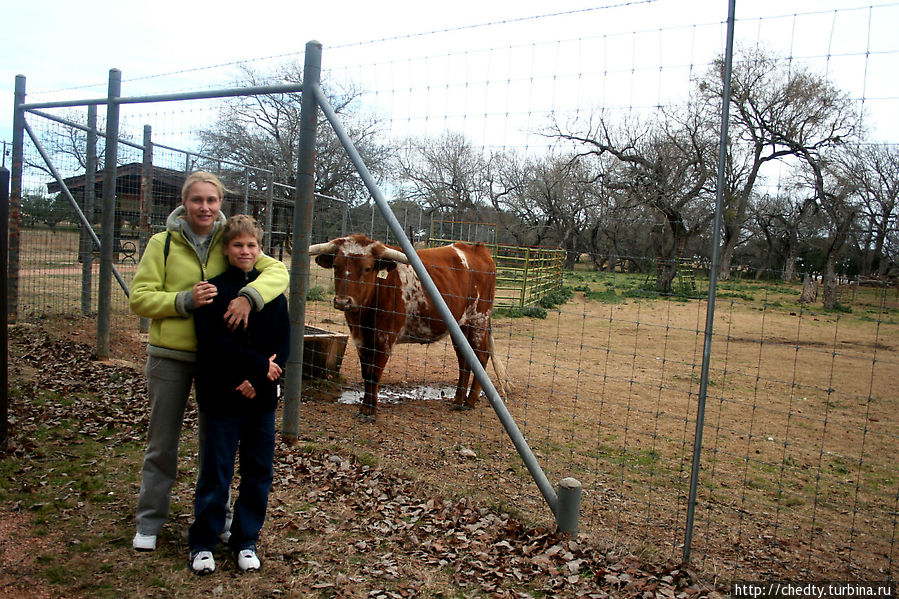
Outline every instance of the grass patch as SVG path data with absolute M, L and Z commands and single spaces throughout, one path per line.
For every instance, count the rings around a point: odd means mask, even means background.
M 658 299 L 662 297 L 662 294 L 657 290 L 645 288 L 637 288 L 624 291 L 624 296 L 631 298 L 654 299 Z
M 755 301 L 754 296 L 748 293 L 742 292 L 728 292 L 726 291 L 717 293 L 717 298 L 726 298 L 741 299 L 748 302 L 752 302 Z
M 850 314 L 854 311 L 851 305 L 844 304 L 837 302 L 832 309 L 827 310 L 827 312 L 836 313 L 841 313 Z
M 588 291 L 584 294 L 586 299 L 599 302 L 612 304 L 624 301 L 624 297 L 617 294 L 616 290 L 613 288 L 609 288 L 602 291 Z

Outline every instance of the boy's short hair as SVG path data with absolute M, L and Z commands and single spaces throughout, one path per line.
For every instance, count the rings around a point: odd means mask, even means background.
M 187 177 L 182 187 L 181 194 L 182 202 L 186 200 L 189 188 L 195 183 L 200 182 L 204 182 L 212 184 L 217 188 L 219 199 L 223 199 L 225 191 L 223 183 L 221 181 L 215 174 L 203 171 L 196 171 Z
M 242 214 L 233 215 L 227 219 L 223 229 L 223 244 L 226 245 L 235 238 L 242 235 L 250 235 L 255 237 L 257 242 L 261 244 L 263 235 L 263 231 L 254 218 L 248 215 Z

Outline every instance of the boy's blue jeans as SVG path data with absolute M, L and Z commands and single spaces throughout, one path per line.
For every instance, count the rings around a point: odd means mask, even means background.
M 257 412 L 248 410 L 237 416 L 206 415 L 206 427 L 205 444 L 195 498 L 195 521 L 190 527 L 188 540 L 191 551 L 212 550 L 218 542 L 226 517 L 225 508 L 234 471 L 235 458 L 239 450 L 240 481 L 237 500 L 234 505 L 230 545 L 237 550 L 255 545 L 265 518 L 269 493 L 272 485 L 275 432 L 274 427 L 275 411 Z

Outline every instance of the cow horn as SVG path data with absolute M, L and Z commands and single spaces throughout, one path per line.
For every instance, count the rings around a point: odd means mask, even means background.
M 314 255 L 336 253 L 337 245 L 333 242 L 330 241 L 328 242 L 316 244 L 309 246 L 309 255 Z
M 404 264 L 409 264 L 409 259 L 404 253 L 394 249 L 390 248 L 384 248 L 384 249 L 380 256 L 383 259 L 387 259 L 395 261 Z

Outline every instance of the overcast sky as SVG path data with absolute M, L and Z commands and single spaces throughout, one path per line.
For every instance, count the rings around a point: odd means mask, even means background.
M 4 32 L 0 42 L 0 86 L 5 100 L 0 105 L 0 141 L 11 139 L 12 103 L 15 75 L 26 75 L 29 101 L 46 101 L 62 97 L 93 98 L 105 96 L 105 85 L 110 67 L 123 70 L 123 95 L 176 91 L 192 87 L 223 86 L 234 63 L 269 57 L 293 57 L 301 61 L 305 42 L 315 38 L 325 45 L 325 67 L 337 56 L 328 49 L 341 48 L 340 61 L 364 64 L 391 47 L 404 54 L 427 53 L 439 48 L 490 47 L 592 35 L 667 28 L 682 24 L 715 24 L 727 19 L 727 0 L 599 0 L 491 0 L 453 0 L 449 2 L 292 2 L 261 0 L 246 3 L 158 0 L 151 2 L 45 0 L 10 2 L 4 9 Z M 893 78 L 899 67 L 899 4 L 884 1 L 836 0 L 737 0 L 738 39 L 753 39 L 754 18 L 783 16 L 781 41 L 794 53 L 801 56 L 807 43 L 812 54 L 868 51 L 891 60 Z M 865 94 L 898 97 L 891 87 L 878 88 L 876 81 L 857 82 L 862 76 L 855 67 L 847 73 L 847 87 L 865 86 Z M 471 26 L 553 13 L 571 14 L 485 27 Z M 858 10 L 856 19 L 843 10 L 871 5 L 878 7 L 876 23 L 869 23 L 868 12 Z M 805 19 L 799 32 L 788 14 L 817 12 L 816 20 Z M 399 37 L 396 43 L 354 45 L 363 41 Z M 834 30 L 832 12 L 840 8 L 841 24 Z M 775 20 L 765 20 L 766 35 L 773 34 Z M 172 72 L 182 73 L 176 78 L 151 77 Z M 232 66 L 216 70 L 201 67 L 224 64 Z M 211 72 L 223 81 L 208 83 Z M 448 33 L 417 35 L 450 29 Z M 619 8 L 586 9 L 611 6 Z

